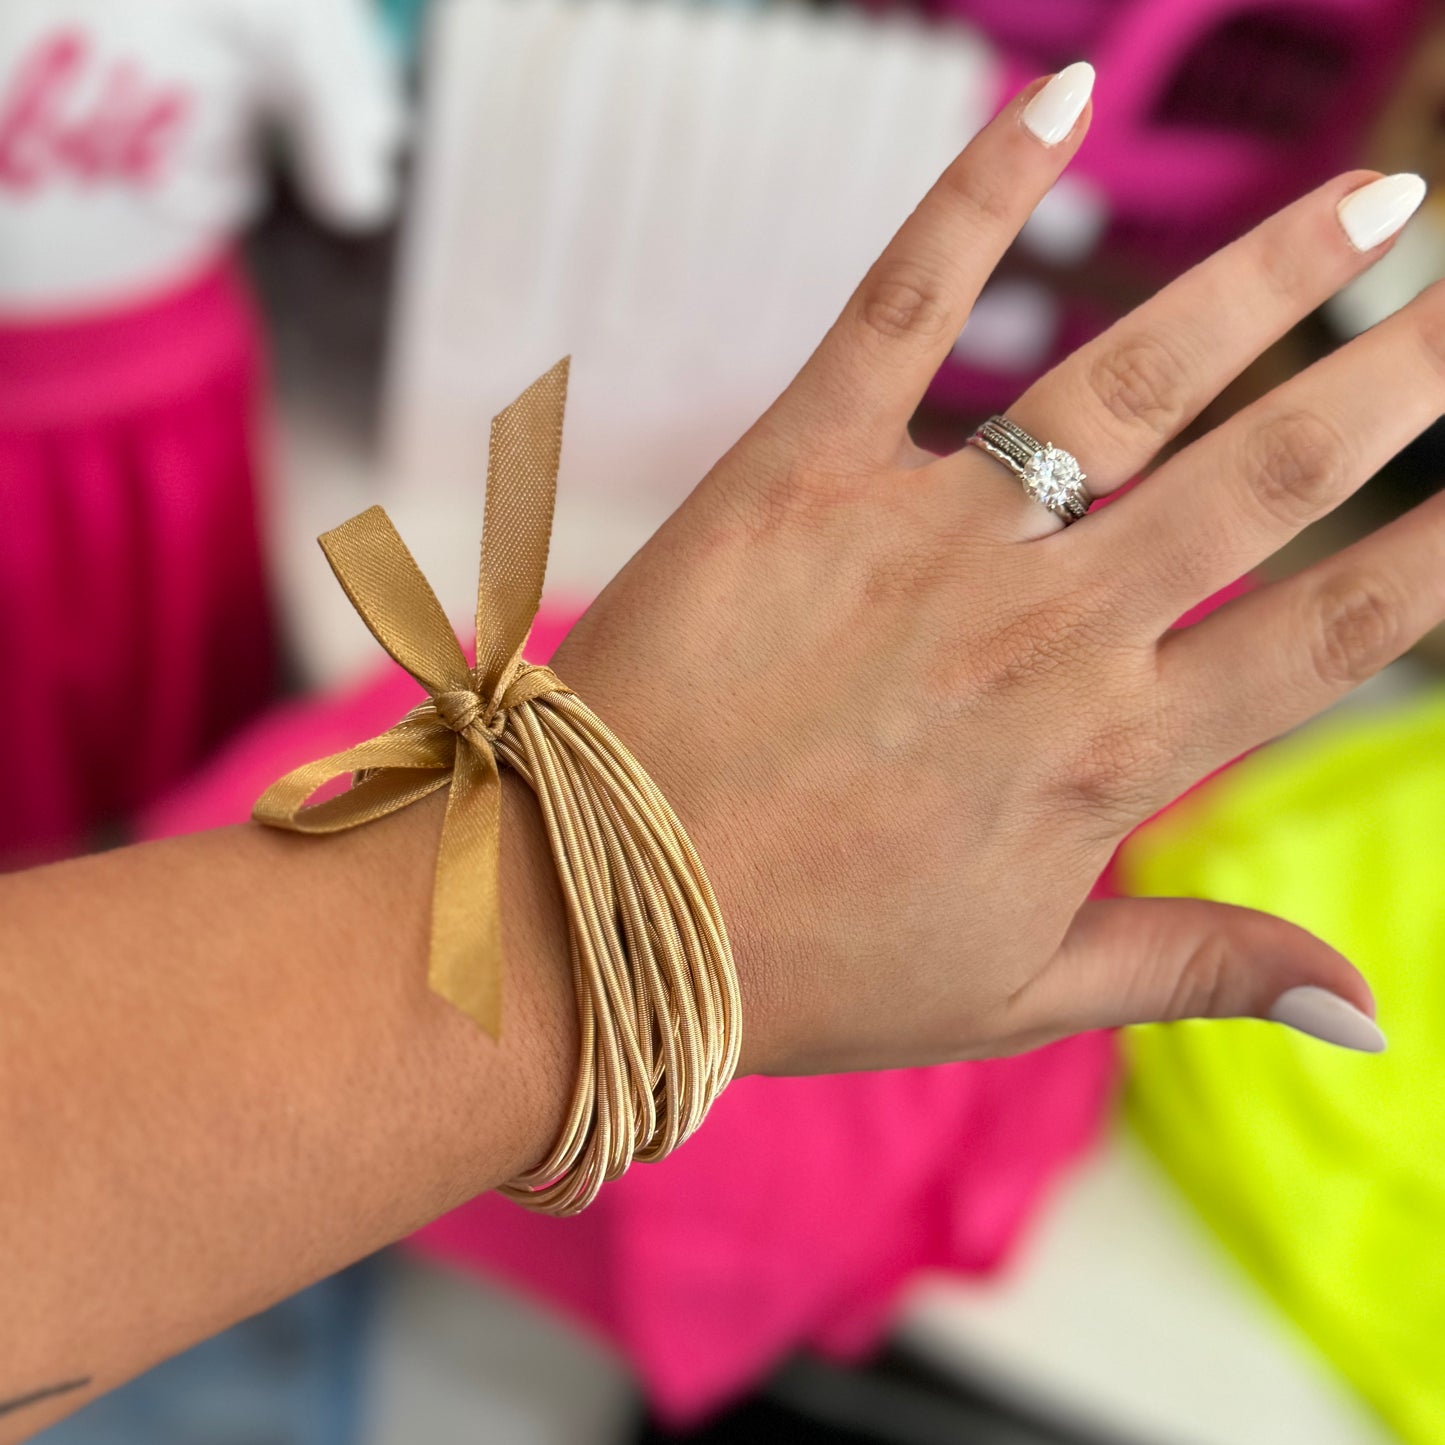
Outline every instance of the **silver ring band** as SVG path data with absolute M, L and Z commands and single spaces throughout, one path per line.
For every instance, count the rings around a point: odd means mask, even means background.
M 1046 442 L 1041 442 L 1004 415 L 995 415 L 983 423 L 967 440 L 967 444 L 977 447 L 1004 464 L 1018 477 L 1026 494 L 1058 516 L 1068 525 L 1085 515 L 1093 499 L 1084 485 L 1086 477 L 1073 454 Z

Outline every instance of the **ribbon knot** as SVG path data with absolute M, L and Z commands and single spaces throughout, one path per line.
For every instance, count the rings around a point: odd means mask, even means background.
M 495 1037 L 500 1033 L 503 961 L 500 921 L 500 782 L 493 748 L 472 746 L 463 736 L 477 725 L 493 741 L 501 737 L 510 711 L 567 688 L 548 669 L 524 663 L 521 652 L 540 601 L 553 516 L 568 372 L 566 357 L 492 420 L 476 620 L 476 666 L 471 669 L 438 599 L 382 508 L 372 507 L 318 539 L 332 570 L 363 620 L 384 649 L 422 685 L 430 699 L 380 736 L 295 770 L 273 784 L 257 802 L 252 817 L 264 824 L 302 833 L 327 834 L 374 822 L 446 786 L 448 797 L 433 885 L 428 977 L 431 986 Z M 323 784 L 348 773 L 350 789 L 313 806 L 308 800 Z
M 464 733 L 483 713 L 483 704 L 481 699 L 473 690 L 460 690 L 441 693 L 433 698 L 436 712 L 448 728 L 457 733 Z M 487 721 L 491 723 L 504 723 L 505 713 L 498 712 L 495 718 Z

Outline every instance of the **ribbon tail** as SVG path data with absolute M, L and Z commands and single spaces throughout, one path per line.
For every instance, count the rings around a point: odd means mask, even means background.
M 500 905 L 501 786 L 496 764 L 489 747 L 476 747 L 459 737 L 434 878 L 428 977 L 431 988 L 469 1017 L 494 1040 L 500 1038 L 503 962 Z
M 563 358 L 492 419 L 490 437 L 483 537 L 476 617 L 477 655 L 475 673 L 479 693 L 495 705 L 513 675 L 540 602 L 545 577 L 554 510 L 570 359 Z

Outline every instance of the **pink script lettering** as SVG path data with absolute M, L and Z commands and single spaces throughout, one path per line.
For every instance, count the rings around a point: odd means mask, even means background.
M 66 30 L 46 38 L 20 65 L 0 95 L 0 186 L 30 192 L 65 173 L 85 184 L 119 179 L 146 185 L 158 179 L 190 104 L 183 90 L 150 85 L 132 61 L 93 62 L 90 43 L 82 32 Z

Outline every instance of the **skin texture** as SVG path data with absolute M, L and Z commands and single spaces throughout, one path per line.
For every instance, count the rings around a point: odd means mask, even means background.
M 1288 987 L 1320 985 L 1373 1014 L 1368 985 L 1330 946 L 1279 918 L 1193 900 L 1085 902 L 1088 889 L 1126 832 L 1208 770 L 1311 715 L 1392 659 L 1445 613 L 1445 496 L 1307 572 L 1242 599 L 1184 633 L 1172 621 L 1342 500 L 1445 405 L 1445 291 L 1437 289 L 1187 448 L 1126 496 L 1067 531 L 980 452 L 934 458 L 909 441 L 907 420 L 1000 255 L 1083 138 L 1088 112 L 1062 144 L 1045 148 L 1019 122 L 1027 91 L 969 146 L 901 230 L 796 380 L 592 606 L 554 659 L 556 669 L 628 743 L 673 803 L 707 865 L 733 937 L 744 999 L 744 1071 L 782 1073 L 900 1066 L 1018 1051 L 1083 1028 L 1188 1016 L 1263 1015 Z M 439 814 L 435 800 L 358 832 L 318 841 L 244 828 L 110 854 L 0 881 L 0 1239 L 6 1243 L 0 1402 L 90 1377 L 91 1383 L 0 1415 L 0 1441 L 17 1439 L 152 1362 L 397 1236 L 540 1156 L 558 1125 L 574 1044 L 560 913 L 536 819 L 514 778 L 505 804 L 506 1033 L 498 1048 L 425 990 L 425 916 Z M 1351 251 L 1334 206 L 1374 173 L 1334 179 L 1181 279 L 1030 389 L 1010 414 L 1077 452 L 1099 491 L 1127 481 L 1254 356 L 1375 257 Z
M 161 1359 L 354 1260 L 516 1173 L 541 1155 L 560 1126 L 576 1046 L 561 907 L 540 822 L 520 780 L 504 779 L 507 994 L 500 1047 L 425 986 L 429 889 L 445 796 L 315 847 L 316 841 L 251 825 L 126 849 L 0 880 L 0 1261 L 0 1404 L 88 1376 L 90 1384 L 0 1414 L 0 1441 L 20 1439 Z

